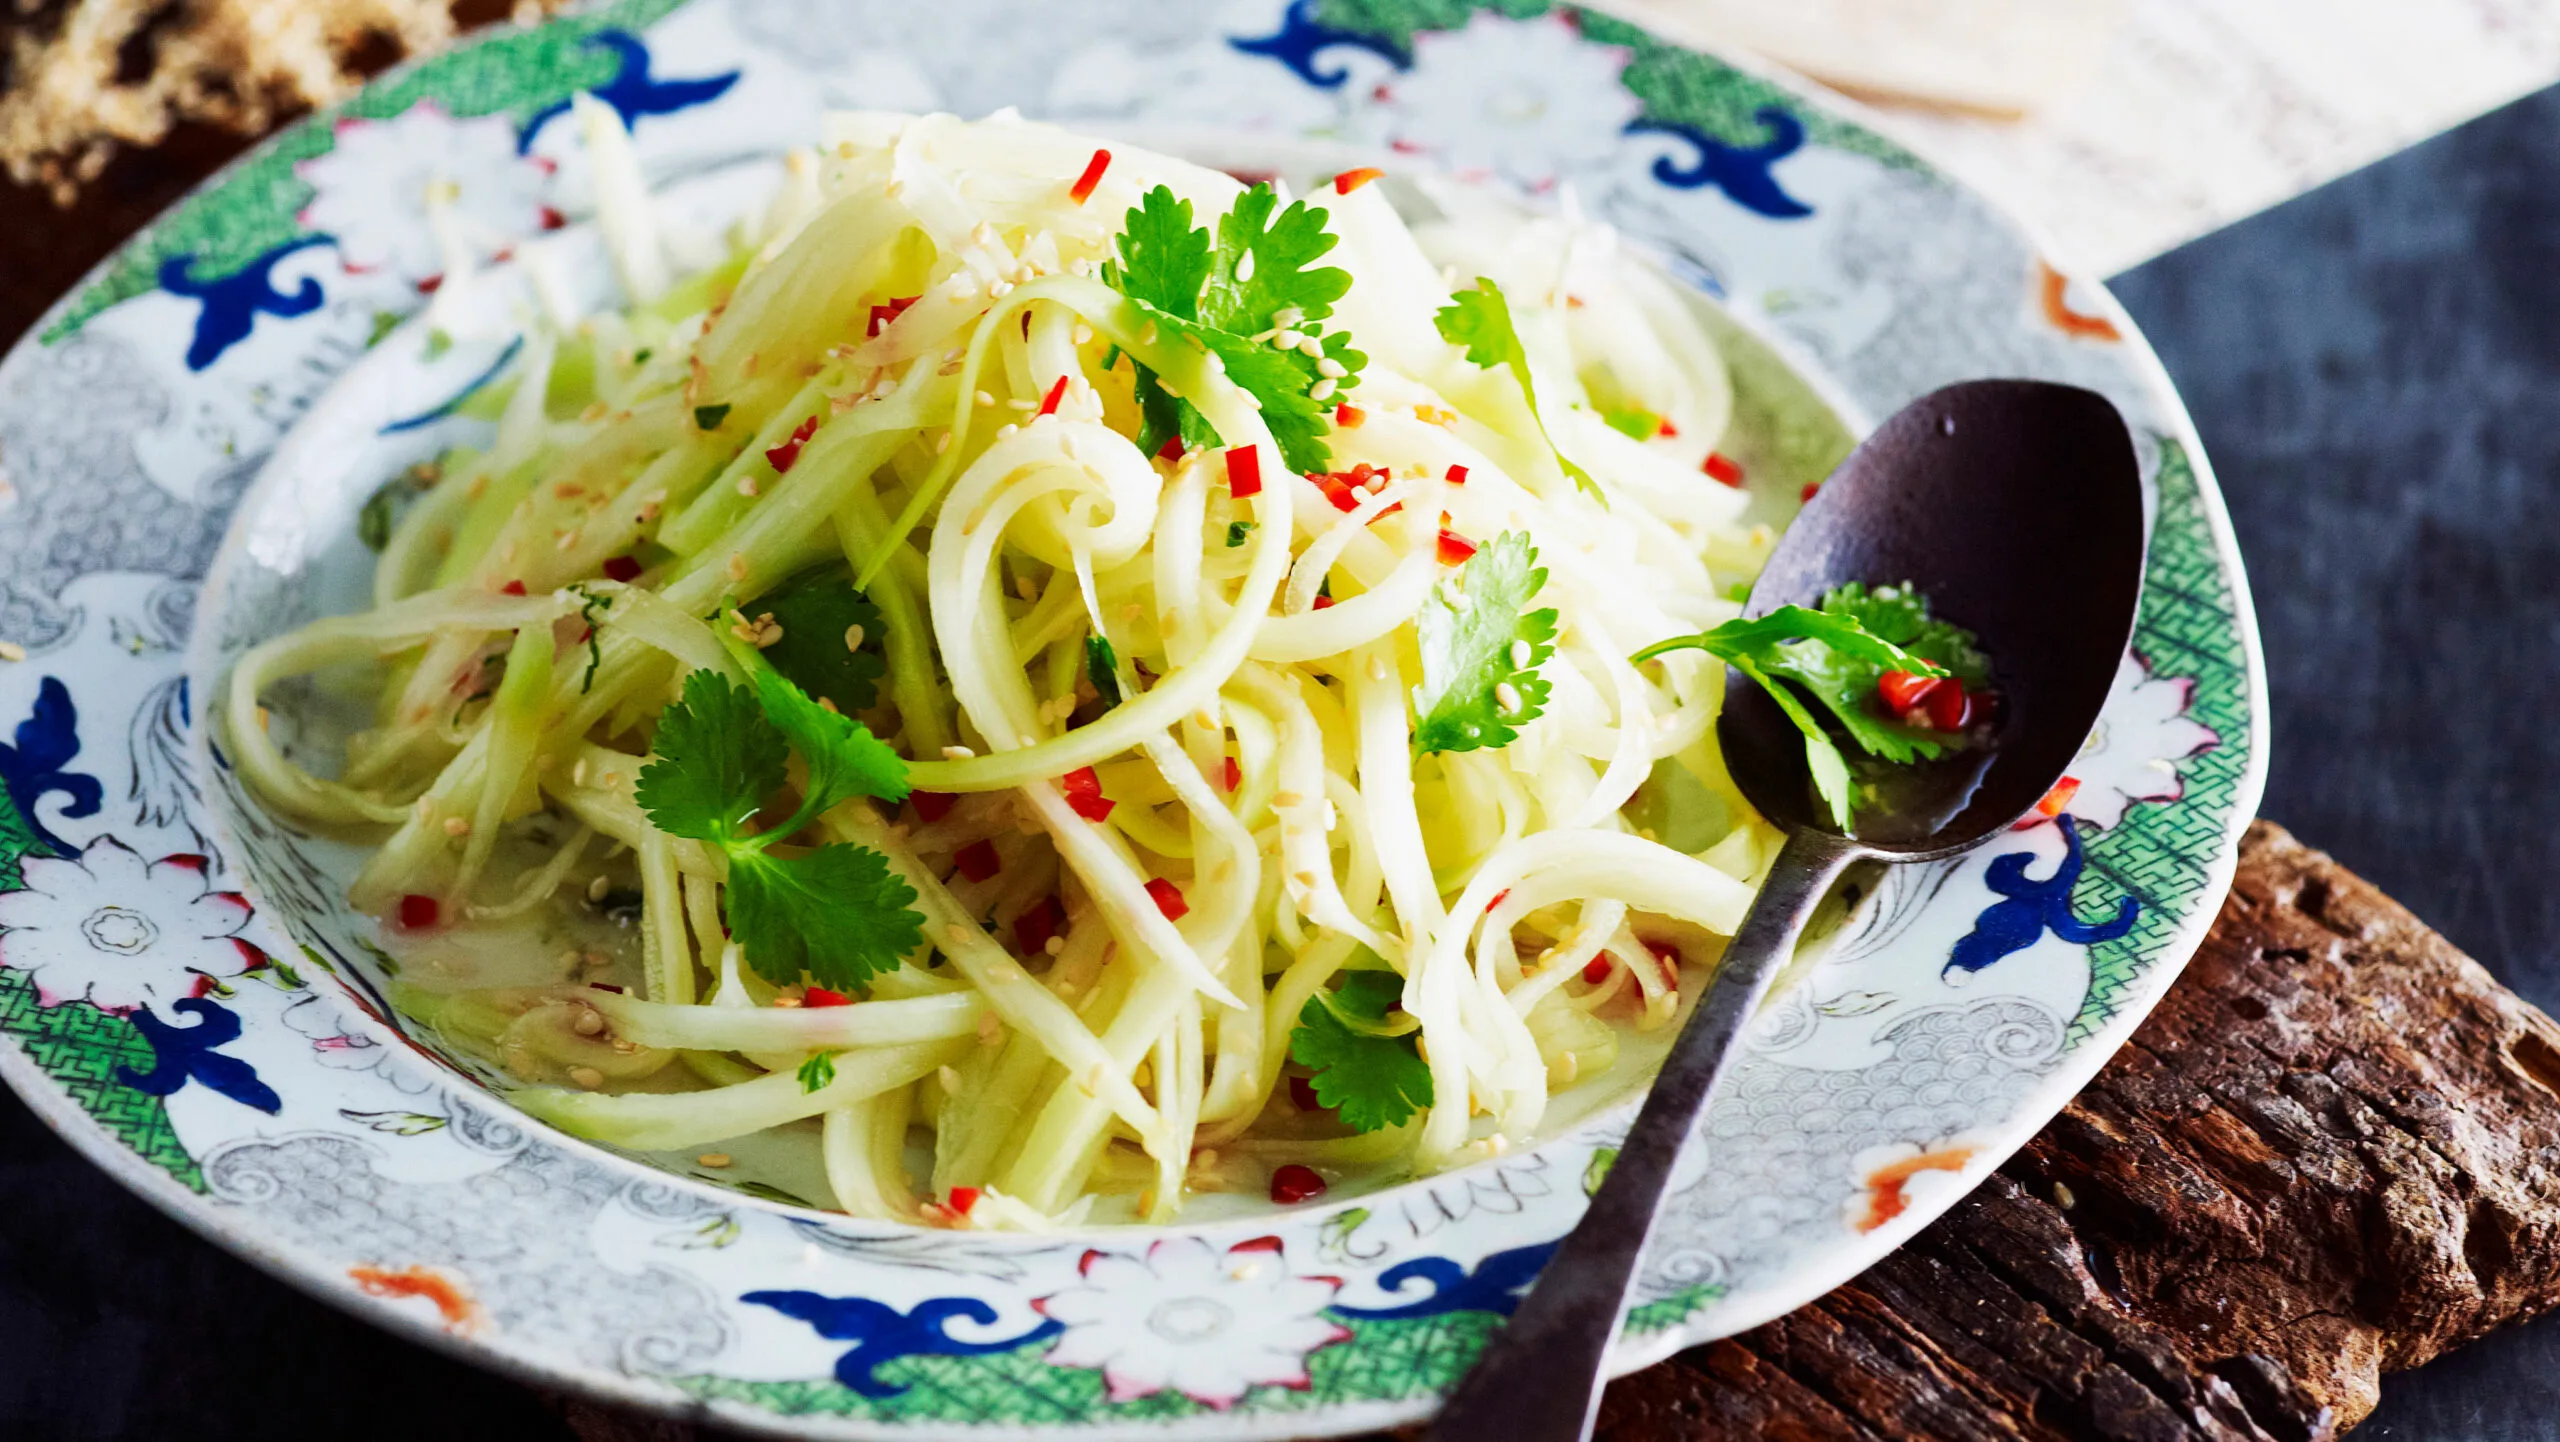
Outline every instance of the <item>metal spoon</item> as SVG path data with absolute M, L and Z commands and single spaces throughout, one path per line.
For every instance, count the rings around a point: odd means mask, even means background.
M 2085 390 L 2034 381 L 1984 381 L 1951 386 L 1903 408 L 1854 451 L 1789 528 L 1752 591 L 1745 614 L 1756 617 L 1788 603 L 1810 606 L 1844 583 L 1916 584 L 1937 613 L 1975 632 L 1992 663 L 2002 714 L 1994 746 L 1972 764 L 1920 768 L 1889 818 L 1860 817 L 1844 836 L 1813 792 L 1801 734 L 1765 692 L 1734 671 L 1717 729 L 1728 769 L 1748 800 L 1789 835 L 1773 870 L 1723 955 L 1711 987 L 1674 1045 L 1590 1207 L 1517 1311 L 1450 1397 L 1431 1434 L 1444 1442 L 1558 1442 L 1589 1437 L 1630 1285 L 1681 1152 L 1741 1034 L 1828 888 L 1853 861 L 1897 863 L 1952 857 L 2003 831 L 2046 795 L 2087 740 L 2128 646 L 2138 598 L 2145 542 L 2137 463 L 2125 424 L 2108 400 Z

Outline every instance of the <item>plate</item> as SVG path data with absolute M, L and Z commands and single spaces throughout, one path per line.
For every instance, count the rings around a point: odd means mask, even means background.
M 1839 104 L 1596 13 L 1515 0 L 1223 0 L 1219 3 L 844 0 L 624 0 L 413 64 L 250 152 L 103 264 L 0 365 L 0 635 L 29 653 L 0 671 L 0 1074 L 95 1163 L 201 1232 L 365 1318 L 544 1382 L 756 1429 L 822 1436 L 1126 1433 L 1236 1439 L 1359 1431 L 1418 1418 L 1455 1379 L 1577 1216 L 1631 1109 L 1603 1108 L 1548 1144 L 1423 1181 L 1283 1212 L 1241 1207 L 1170 1230 L 1031 1235 L 911 1230 L 828 1217 L 774 1181 L 673 1174 L 532 1125 L 469 1080 L 382 1003 L 386 964 L 339 908 L 328 849 L 249 806 L 197 709 L 240 647 L 304 618 L 347 567 L 372 485 L 464 434 L 460 406 L 505 346 L 438 296 L 535 235 L 574 250 L 589 200 L 565 99 L 587 89 L 620 111 L 671 214 L 704 235 L 830 107 L 1022 111 L 1171 148 L 1382 155 L 1483 178 L 1606 219 L 1720 303 L 1771 367 L 1780 356 L 1828 403 L 1770 403 L 1753 419 L 1771 456 L 1804 458 L 1937 385 L 1991 374 L 2049 378 L 2101 390 L 2128 416 L 2142 457 L 2152 544 L 2141 620 L 2066 810 L 1957 862 L 1895 871 L 1757 1022 L 1664 1216 L 1615 1365 L 1626 1370 L 1783 1313 L 1855 1274 L 1945 1209 L 2053 1115 L 2128 1035 L 2194 949 L 2225 891 L 2265 773 L 2264 683 L 2241 564 L 2192 428 L 2151 352 L 2104 290 L 2055 270 L 2016 223 Z M 450 180 L 456 249 L 431 241 L 424 195 Z M 2026 559 L 2068 587 L 2070 556 Z

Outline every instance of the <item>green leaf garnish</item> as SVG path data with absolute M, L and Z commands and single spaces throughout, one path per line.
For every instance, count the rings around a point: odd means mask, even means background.
M 808 1057 L 797 1070 L 797 1076 L 804 1093 L 814 1093 L 832 1084 L 837 1073 L 833 1053 L 819 1052 Z
M 826 986 L 849 990 L 894 967 L 921 943 L 923 918 L 909 908 L 916 895 L 871 849 L 839 842 L 786 858 L 768 850 L 829 808 L 855 795 L 901 801 L 908 791 L 905 763 L 858 722 L 824 709 L 769 665 L 756 664 L 753 688 L 733 685 L 709 669 L 687 676 L 681 701 L 662 712 L 650 762 L 638 776 L 637 800 L 660 831 L 717 845 L 728 859 L 727 920 L 751 967 L 776 984 L 797 983 L 804 971 Z M 807 769 L 801 804 L 785 822 L 750 835 L 747 825 L 788 779 L 788 758 L 796 750 Z
M 1843 830 L 1850 825 L 1853 788 L 1848 762 L 1831 731 L 1806 704 L 1806 697 L 1819 706 L 1860 750 L 1898 765 L 1940 756 L 1948 749 L 1944 736 L 1897 722 L 1875 705 L 1879 678 L 1893 669 L 1931 677 L 1954 674 L 1971 686 L 1988 679 L 1988 667 L 1969 632 L 1930 617 L 1925 604 L 1908 586 L 1876 589 L 1852 584 L 1825 595 L 1819 609 L 1785 605 L 1758 619 L 1733 620 L 1704 633 L 1665 640 L 1634 654 L 1638 663 L 1681 648 L 1704 650 L 1734 666 L 1766 690 L 1804 735 L 1809 767 L 1816 789 Z M 1948 658 L 1943 662 L 1925 653 L 1922 645 Z M 1887 637 L 1899 634 L 1910 647 Z
M 1389 1013 L 1402 994 L 1402 980 L 1390 971 L 1345 972 L 1338 989 L 1308 999 L 1288 1044 L 1291 1058 L 1312 1071 L 1312 1084 L 1319 1103 L 1335 1111 L 1345 1125 L 1364 1133 L 1402 1124 L 1435 1100 L 1429 1066 L 1420 1058 L 1418 1031 L 1389 1022 Z
M 1274 216 L 1278 195 L 1267 183 L 1249 189 L 1219 221 L 1216 236 L 1194 223 L 1191 205 L 1159 185 L 1129 212 L 1117 244 L 1118 259 L 1105 265 L 1104 277 L 1164 332 L 1217 357 L 1228 379 L 1253 396 L 1288 465 L 1302 472 L 1323 471 L 1331 462 L 1323 418 L 1329 406 L 1307 394 L 1321 378 L 1318 358 L 1251 339 L 1272 331 L 1283 311 L 1297 311 L 1290 330 L 1319 336 L 1324 357 L 1343 369 L 1333 387 L 1347 392 L 1367 361 L 1341 331 L 1321 335 L 1316 327 L 1352 283 L 1348 271 L 1313 265 L 1337 243 L 1324 226 L 1325 212 L 1296 201 Z M 1190 450 L 1224 444 L 1217 432 L 1188 401 L 1174 397 L 1151 370 L 1140 364 L 1134 392 L 1141 411 L 1140 450 L 1152 455 L 1175 436 Z
M 868 710 L 875 702 L 887 666 L 881 649 L 883 622 L 878 608 L 853 586 L 850 568 L 841 564 L 804 571 L 758 602 L 782 628 L 782 637 L 762 653 L 775 669 L 812 697 L 832 700 L 840 710 L 850 713 Z M 846 645 L 852 627 L 862 627 L 862 645 L 857 648 Z
M 1661 432 L 1662 418 L 1656 414 L 1639 406 L 1620 409 L 1610 409 L 1604 412 L 1603 419 L 1613 430 L 1639 441 L 1650 441 Z
M 1423 677 L 1413 694 L 1418 719 L 1414 741 L 1419 752 L 1453 752 L 1506 746 L 1517 737 L 1517 727 L 1540 715 L 1551 688 L 1536 670 L 1554 651 L 1558 614 L 1553 608 L 1526 609 L 1547 576 L 1536 564 L 1536 549 L 1525 533 L 1505 532 L 1471 556 L 1457 578 L 1458 598 L 1451 599 L 1445 582 L 1428 597 L 1415 620 Z M 1517 706 L 1505 710 L 1500 686 L 1516 692 Z M 1525 664 L 1514 663 L 1515 642 L 1527 645 Z
M 1085 645 L 1087 677 L 1106 707 L 1119 705 L 1123 698 L 1123 692 L 1118 675 L 1116 651 L 1108 639 L 1098 635 L 1088 635 Z
M 719 429 L 732 409 L 729 403 L 699 405 L 694 408 L 693 414 L 698 429 L 706 432 Z
M 1507 367 L 1515 378 L 1543 439 L 1564 472 L 1583 490 L 1605 505 L 1607 500 L 1593 476 L 1557 448 L 1540 414 L 1527 352 L 1519 338 L 1505 295 L 1491 278 L 1479 277 L 1474 288 L 1454 293 L 1452 304 L 1436 313 L 1436 326 L 1444 339 L 1463 348 L 1467 359 L 1481 368 Z
M 1256 526 L 1256 522 L 1248 520 L 1231 521 L 1227 528 L 1225 546 L 1230 549 L 1242 547 Z

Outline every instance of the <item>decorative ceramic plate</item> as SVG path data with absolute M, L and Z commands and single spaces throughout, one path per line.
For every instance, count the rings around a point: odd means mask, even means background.
M 2068 380 L 2111 396 L 2138 436 L 2154 529 L 2139 629 L 2065 811 L 1957 863 L 1899 871 L 1757 1024 L 1661 1226 L 1618 1367 L 1762 1322 L 1849 1278 L 1945 1208 L 2050 1117 L 2114 1051 L 2189 956 L 2224 893 L 2265 766 L 2264 689 L 2240 564 L 2190 426 L 2154 359 L 2104 292 L 2053 271 L 2012 221 L 1850 115 L 1754 72 L 1546 0 L 936 0 L 627 0 L 527 31 L 506 30 L 393 75 L 251 152 L 110 259 L 0 366 L 0 635 L 27 653 L 1 669 L 0 1074 L 96 1163 L 207 1235 L 366 1318 L 538 1379 L 661 1408 L 708 1406 L 726 1424 L 821 1435 L 1094 1434 L 1240 1438 L 1354 1431 L 1419 1417 L 1463 1369 L 1573 1222 L 1631 1108 L 1607 1107 L 1535 1151 L 1315 1207 L 1226 1214 L 1168 1230 L 1033 1236 L 903 1229 L 828 1216 L 778 1182 L 680 1176 L 538 1128 L 474 1083 L 381 1003 L 387 961 L 343 908 L 329 850 L 248 806 L 196 708 L 240 648 L 312 615 L 352 563 L 360 504 L 383 478 L 468 434 L 455 405 L 504 352 L 488 339 L 440 347 L 416 313 L 441 287 L 422 197 L 440 181 L 485 260 L 589 207 L 564 101 L 588 89 L 622 113 L 670 212 L 716 224 L 832 106 L 1023 112 L 1195 152 L 1323 146 L 1558 192 L 1662 256 L 1734 318 L 1744 427 L 1767 452 L 1819 464 L 1871 419 L 1942 383 L 1996 374 Z M 2069 555 L 2034 559 L 2069 587 Z

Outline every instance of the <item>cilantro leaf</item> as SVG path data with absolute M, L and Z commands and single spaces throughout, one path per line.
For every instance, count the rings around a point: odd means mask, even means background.
M 910 790 L 905 761 L 861 723 L 820 706 L 775 670 L 760 667 L 755 676 L 755 691 L 766 718 L 802 757 L 808 769 L 803 804 L 795 821 L 803 823 L 853 795 L 871 796 L 894 802 L 903 801 Z M 788 823 L 777 830 L 785 836 L 798 827 Z
M 913 889 L 892 873 L 881 854 L 852 844 L 834 844 L 787 859 L 753 848 L 732 848 L 727 889 L 727 919 L 751 966 L 767 979 L 783 985 L 799 981 L 804 971 L 821 984 L 838 989 L 860 988 L 874 975 L 893 969 L 922 943 L 923 917 L 908 908 L 917 899 Z
M 1197 319 L 1203 290 L 1211 280 L 1212 249 L 1209 231 L 1195 227 L 1191 202 L 1177 198 L 1166 185 L 1152 188 L 1127 214 L 1117 245 L 1119 260 L 1105 263 L 1105 279 L 1129 298 L 1182 320 Z
M 1349 288 L 1352 276 L 1337 267 L 1307 268 L 1334 248 L 1338 239 L 1325 228 L 1326 212 L 1296 200 L 1274 220 L 1277 192 L 1268 183 L 1249 187 L 1220 221 L 1212 270 L 1199 297 L 1197 317 L 1205 323 L 1242 336 L 1271 328 L 1282 309 L 1297 308 L 1301 322 L 1324 319 Z
M 775 669 L 812 697 L 831 699 L 843 712 L 860 712 L 875 705 L 886 664 L 879 644 L 884 630 L 880 611 L 853 584 L 849 567 L 838 565 L 811 569 L 790 580 L 759 602 L 782 628 L 782 637 L 763 652 Z M 862 647 L 849 647 L 845 641 L 854 626 L 862 627 Z
M 1978 689 L 1989 680 L 1989 665 L 1969 631 L 1934 616 L 1926 599 L 1911 585 L 1869 587 L 1854 581 L 1827 594 L 1820 603 L 1821 611 L 1854 619 L 1868 632 L 1925 659 L 1964 682 L 1968 689 Z
M 1943 755 L 1945 737 L 1903 724 L 1884 714 L 1875 704 L 1879 679 L 1890 669 L 1937 677 L 1953 670 L 1869 628 L 1866 616 L 1909 641 L 1926 635 L 1934 646 L 1975 666 L 1984 678 L 1989 670 L 1969 632 L 1928 618 L 1925 603 L 1907 604 L 1898 596 L 1879 597 L 1862 587 L 1844 587 L 1825 596 L 1821 609 L 1785 605 L 1760 618 L 1730 621 L 1707 632 L 1662 641 L 1635 654 L 1639 662 L 1679 649 L 1703 649 L 1738 669 L 1769 693 L 1804 735 L 1812 780 L 1838 825 L 1848 828 L 1853 798 L 1849 763 L 1828 728 L 1805 704 L 1809 696 L 1861 750 L 1889 762 L 1904 764 Z
M 833 1053 L 819 1052 L 808 1057 L 798 1069 L 797 1076 L 804 1093 L 814 1093 L 832 1084 L 837 1073 Z
M 1443 339 L 1462 347 L 1468 360 L 1481 368 L 1507 367 L 1518 383 L 1541 435 L 1562 469 L 1581 489 L 1606 505 L 1606 498 L 1593 476 L 1556 447 L 1539 410 L 1526 349 L 1519 338 L 1506 297 L 1493 279 L 1479 276 L 1475 288 L 1454 293 L 1451 304 L 1437 312 L 1434 320 Z
M 1229 523 L 1226 533 L 1226 548 L 1233 549 L 1242 547 L 1258 523 L 1250 520 L 1237 520 Z
M 1105 707 L 1117 706 L 1124 697 L 1118 676 L 1116 650 L 1107 639 L 1098 635 L 1088 635 L 1086 642 L 1086 674 Z
M 697 405 L 692 413 L 698 430 L 707 431 L 719 430 L 732 408 L 728 403 Z
M 653 748 L 656 757 L 639 774 L 635 796 L 655 826 L 671 835 L 726 845 L 741 836 L 744 824 L 786 780 L 788 743 L 783 733 L 768 721 L 753 690 L 733 686 L 714 671 L 698 670 L 687 676 L 681 701 L 662 712 Z
M 1330 464 L 1324 405 L 1307 394 L 1322 378 L 1317 357 L 1300 350 L 1283 351 L 1251 338 L 1271 331 L 1283 311 L 1296 310 L 1292 330 L 1312 334 L 1352 283 L 1348 271 L 1310 266 L 1338 242 L 1324 226 L 1326 212 L 1297 201 L 1273 217 L 1278 195 L 1265 183 L 1247 190 L 1219 221 L 1217 235 L 1194 225 L 1191 207 L 1162 185 L 1148 192 L 1129 213 L 1103 277 L 1163 331 L 1217 357 L 1228 379 L 1253 397 L 1292 469 L 1320 472 Z M 1133 392 L 1141 413 L 1139 446 L 1151 455 L 1174 437 L 1193 450 L 1221 445 L 1225 441 L 1192 404 L 1171 394 L 1152 371 L 1140 364 Z M 1336 391 L 1353 387 L 1367 359 L 1338 332 L 1320 337 L 1323 357 L 1344 370 L 1333 382 Z
M 1365 1133 L 1401 1124 L 1435 1101 L 1431 1073 L 1419 1053 L 1418 1032 L 1393 1033 L 1387 1023 L 1388 1010 L 1401 996 L 1402 980 L 1390 972 L 1360 971 L 1345 974 L 1338 990 L 1313 996 L 1302 1008 L 1288 1045 L 1292 1059 L 1311 1069 L 1316 1099 L 1354 1130 Z
M 1541 715 L 1550 687 L 1536 670 L 1553 653 L 1559 613 L 1551 608 L 1527 610 L 1527 604 L 1543 586 L 1547 572 L 1536 565 L 1536 550 L 1526 533 L 1505 532 L 1470 557 L 1458 578 L 1461 596 L 1453 603 L 1444 584 L 1429 595 L 1415 620 L 1423 675 L 1413 694 L 1418 719 L 1414 744 L 1423 753 L 1499 748 L 1516 739 L 1518 726 Z M 1504 710 L 1496 687 L 1506 685 L 1517 693 L 1518 707 Z M 1514 664 L 1515 642 L 1528 645 L 1526 664 Z

